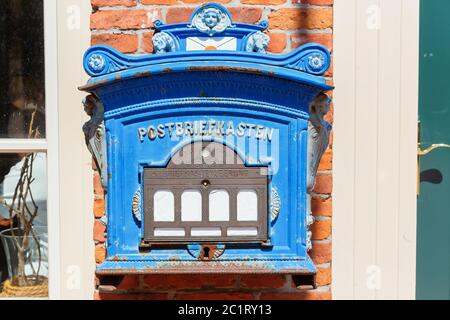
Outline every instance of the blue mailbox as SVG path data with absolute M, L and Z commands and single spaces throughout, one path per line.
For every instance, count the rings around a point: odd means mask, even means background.
M 315 266 L 308 255 L 311 245 L 310 225 L 314 222 L 309 207 L 311 191 L 320 158 L 327 147 L 330 127 L 322 118 L 329 109 L 330 99 L 323 93 L 332 89 L 322 76 L 330 66 L 330 53 L 319 44 L 307 44 L 287 54 L 275 55 L 265 53 L 270 38 L 264 32 L 267 22 L 256 25 L 234 23 L 227 9 L 220 4 L 210 3 L 196 9 L 188 23 L 167 25 L 157 21 L 153 40 L 155 55 L 127 56 L 109 47 L 100 45 L 92 47 L 85 53 L 84 68 L 92 78 L 80 89 L 90 93 L 83 104 L 91 119 L 84 127 L 87 144 L 98 166 L 107 201 L 107 259 L 96 268 L 98 276 L 157 273 L 191 274 L 200 272 L 221 274 L 260 273 L 291 274 L 297 283 L 314 285 Z

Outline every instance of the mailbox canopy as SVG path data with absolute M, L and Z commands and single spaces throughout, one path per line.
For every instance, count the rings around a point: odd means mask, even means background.
M 314 274 L 316 269 L 307 253 L 310 247 L 307 171 L 310 166 L 307 155 L 310 125 L 310 105 L 318 94 L 332 89 L 323 76 L 330 66 L 330 55 L 327 49 L 318 44 L 307 44 L 287 54 L 275 55 L 265 53 L 269 37 L 262 32 L 268 27 L 266 22 L 255 25 L 233 23 L 229 12 L 220 4 L 210 3 L 195 10 L 189 22 L 184 24 L 166 25 L 156 21 L 157 32 L 154 37 L 155 55 L 126 56 L 110 47 L 99 45 L 90 48 L 85 54 L 84 66 L 91 79 L 80 89 L 92 94 L 84 104 L 92 118 L 84 127 L 88 145 L 98 164 L 107 196 L 108 237 L 106 261 L 98 267 L 97 274 L 154 273 L 257 273 Z M 265 218 L 254 225 L 258 227 L 263 225 L 264 237 L 254 236 L 261 241 L 224 241 L 227 226 L 223 221 L 218 225 L 222 232 L 220 240 L 215 241 L 211 235 L 204 240 L 194 241 L 189 236 L 189 241 L 145 241 L 157 236 L 145 236 L 152 233 L 148 219 L 154 219 L 158 176 L 179 175 L 176 171 L 169 173 L 160 170 L 172 166 L 174 156 L 188 145 L 207 141 L 224 146 L 239 159 L 239 177 L 255 174 L 254 167 L 266 170 L 267 180 L 259 180 L 257 189 L 267 193 L 264 198 Z M 179 220 L 179 206 L 175 205 L 173 221 L 186 233 L 194 227 Z M 191 181 L 211 182 L 207 179 L 199 179 L 202 166 L 188 167 Z M 241 226 L 233 212 L 235 196 L 230 196 L 230 224 Z M 183 189 L 174 191 L 174 202 L 179 203 Z M 183 237 L 172 232 L 170 240 Z M 205 259 L 205 246 L 211 254 Z M 170 226 L 166 220 L 161 226 Z M 145 183 L 154 183 L 150 188 Z

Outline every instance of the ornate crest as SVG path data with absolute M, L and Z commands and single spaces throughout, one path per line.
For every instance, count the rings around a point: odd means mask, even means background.
M 202 6 L 195 11 L 191 20 L 189 27 L 194 28 L 201 32 L 212 36 L 216 34 L 224 32 L 228 27 L 232 26 L 231 18 L 229 14 L 223 6 L 213 3 L 212 3 Z

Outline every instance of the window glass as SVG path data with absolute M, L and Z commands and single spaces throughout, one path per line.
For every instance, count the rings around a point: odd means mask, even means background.
M 47 228 L 47 184 L 46 153 L 31 153 L 29 154 L 0 154 L 0 284 L 1 295 L 12 296 L 12 292 L 21 292 L 20 287 L 29 286 L 36 286 L 35 295 L 43 297 L 48 296 L 48 251 Z
M 45 86 L 44 41 L 44 23 L 43 0 L 2 0 L 0 7 L 0 93 L 0 138 L 45 138 Z

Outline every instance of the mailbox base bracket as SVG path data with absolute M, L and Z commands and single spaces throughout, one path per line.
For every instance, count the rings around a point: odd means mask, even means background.
M 303 277 L 303 283 L 311 284 L 314 281 L 307 277 L 316 275 L 316 268 L 310 258 L 298 260 L 278 260 L 274 259 L 260 260 L 255 259 L 249 260 L 211 260 L 211 261 L 197 260 L 119 260 L 113 257 L 98 266 L 96 272 L 97 276 L 117 276 L 131 274 L 196 274 L 200 273 L 207 274 L 283 274 Z
M 165 262 L 159 261 L 163 265 L 155 266 L 150 266 L 148 262 L 110 261 L 106 261 L 98 267 L 96 271 L 97 281 L 97 287 L 100 292 L 111 292 L 117 289 L 125 275 L 136 274 L 134 275 L 157 274 L 161 275 L 174 274 L 182 275 L 201 274 L 233 275 L 246 274 L 278 274 L 291 275 L 294 285 L 299 289 L 316 289 L 316 270 L 311 263 L 308 267 L 296 268 L 287 267 L 294 261 L 254 261 L 249 262 L 227 261 L 185 261 Z M 293 263 L 299 263 L 298 260 Z
M 316 280 L 316 274 L 305 274 L 301 275 L 292 275 L 292 280 L 295 286 L 299 289 L 303 289 L 306 287 L 311 287 L 314 289 L 318 288 L 317 287 Z

